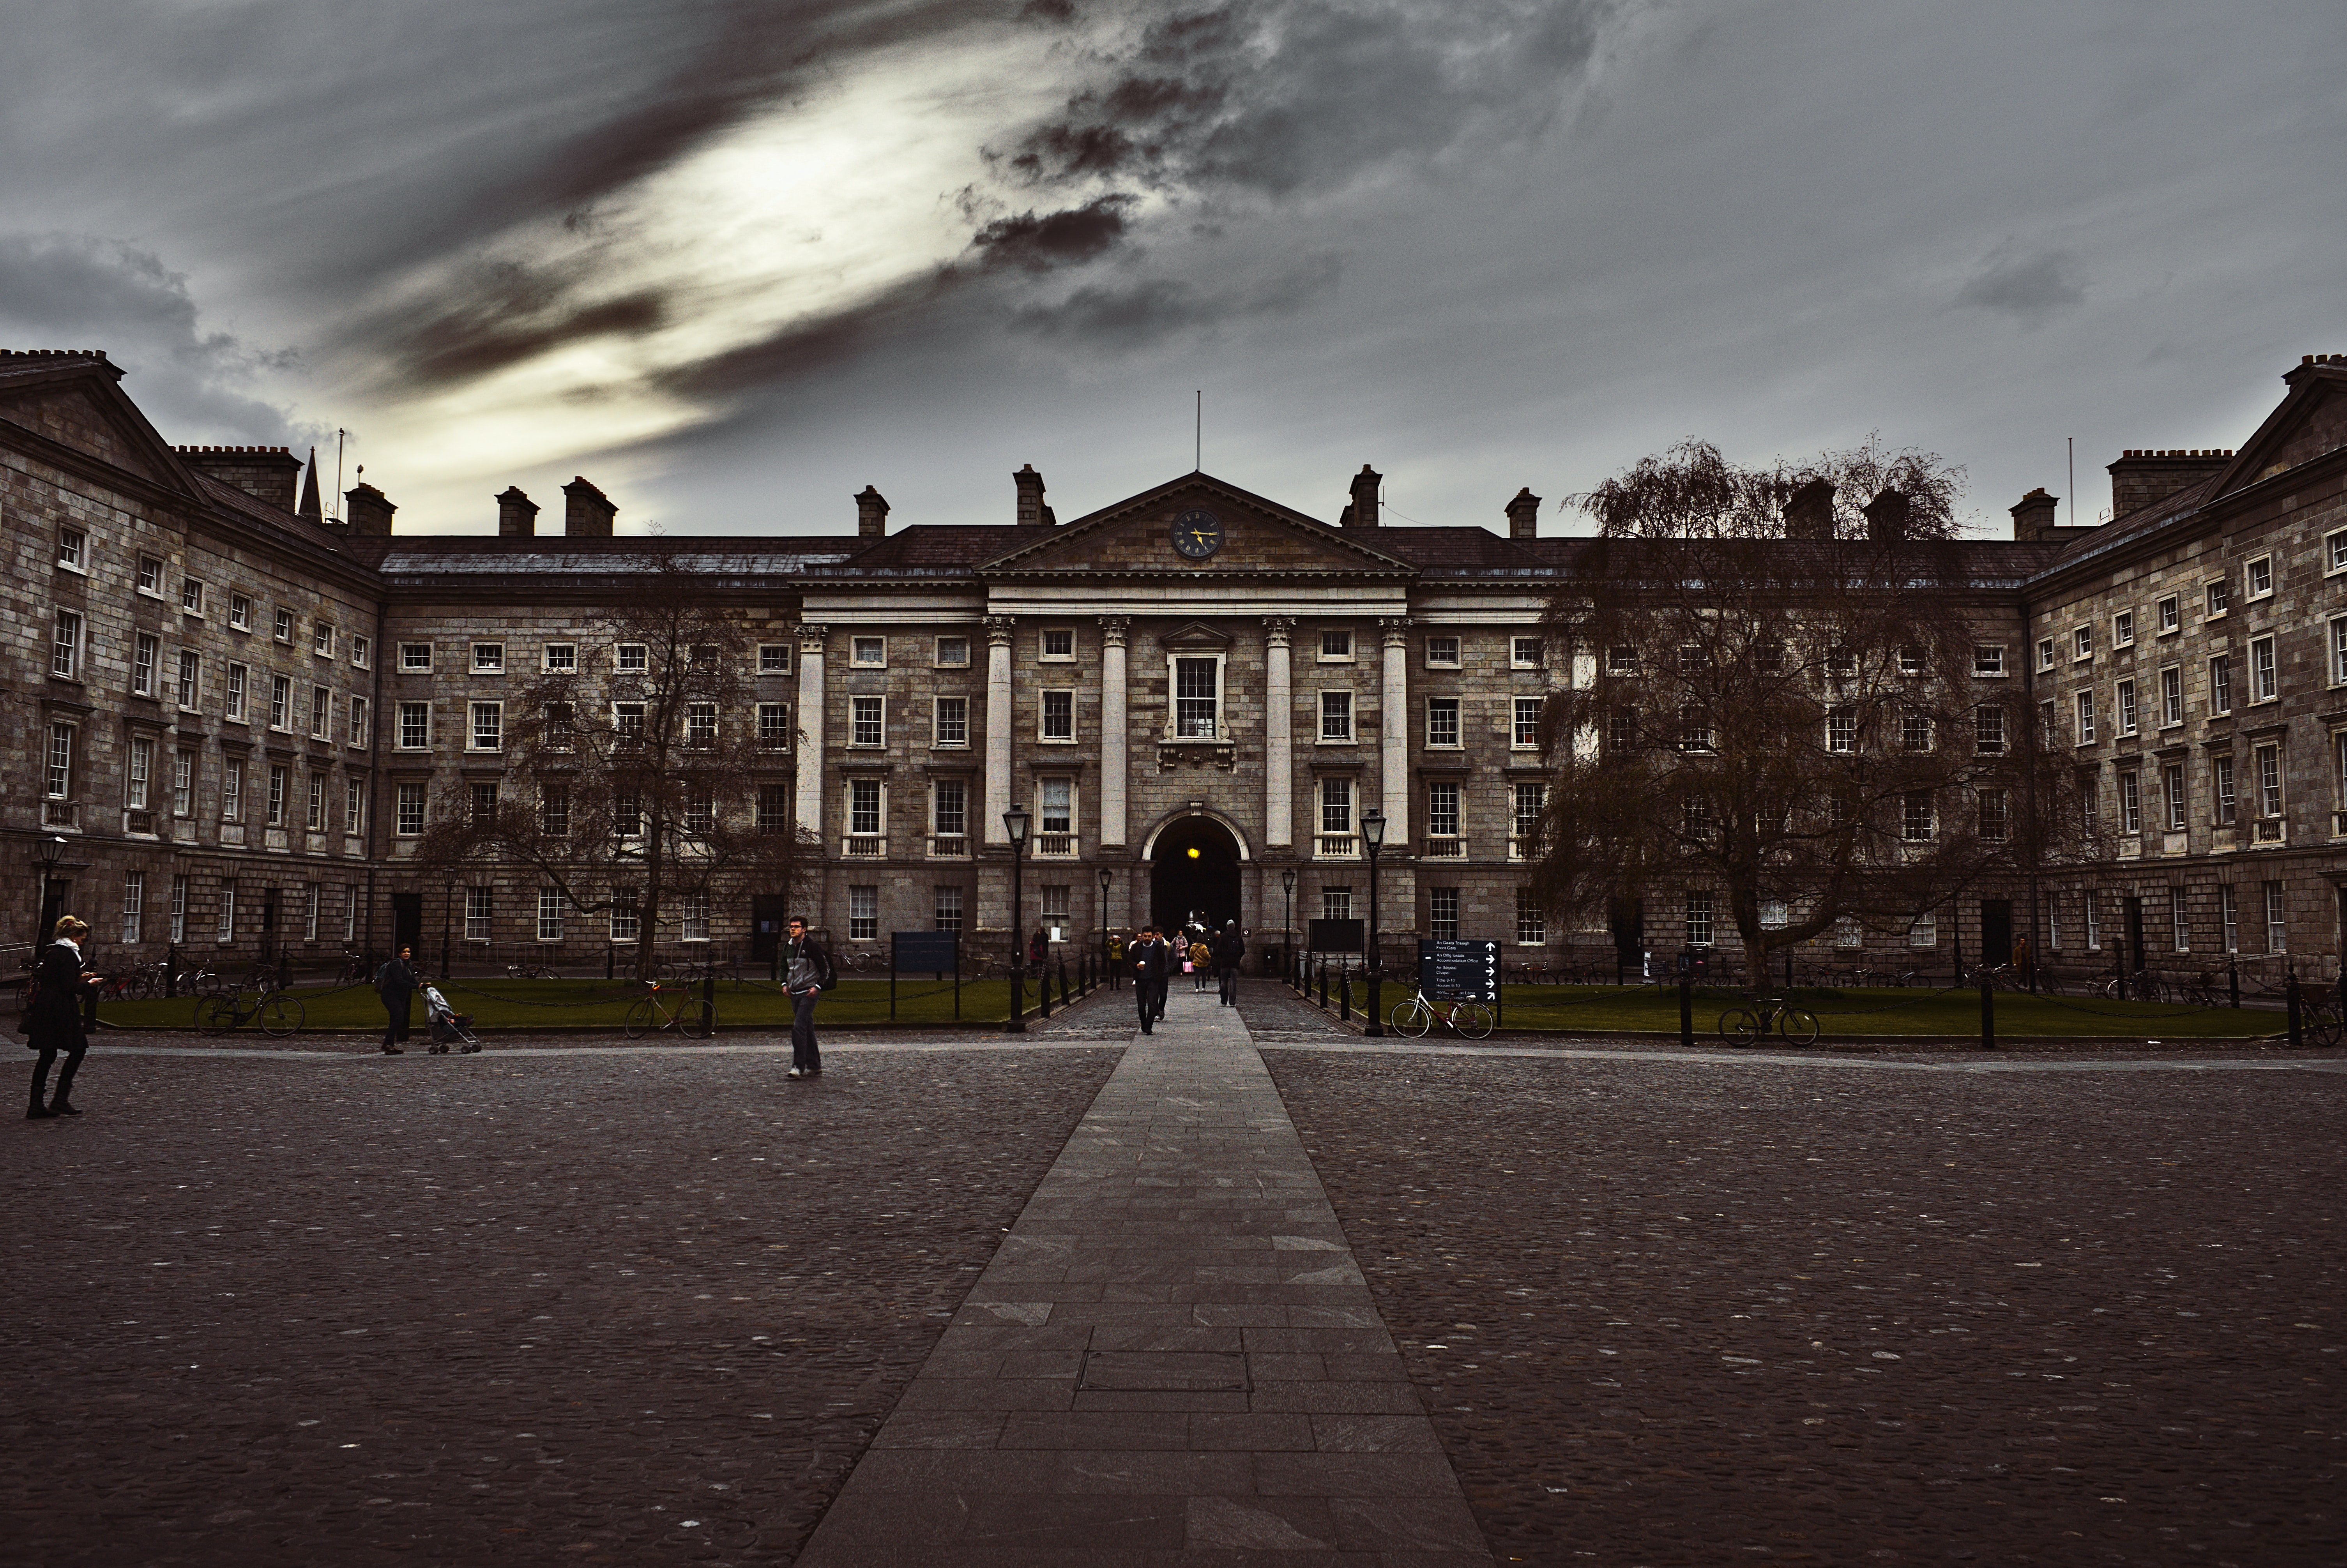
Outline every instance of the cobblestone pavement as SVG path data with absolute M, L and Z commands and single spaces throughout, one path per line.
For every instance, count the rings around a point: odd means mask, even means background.
M 1509 1563 L 1654 1564 L 1764 1561 L 2201 1563 L 2252 1568 L 2346 1563 L 2347 1417 L 2341 1403 L 2347 1079 L 2333 1067 L 2241 1066 L 2215 1071 L 1747 1060 L 1267 1049 L 1265 1056 L 1497 1556 Z
M 1113 1050 L 970 1048 L 835 1050 L 820 1081 L 790 1084 L 772 1053 L 585 1050 L 385 1059 L 95 1054 L 77 1085 L 79 1120 L 5 1123 L 10 1355 L 0 1375 L 0 1439 L 15 1460 L 0 1487 L 0 1561 L 61 1568 L 87 1565 L 788 1562 L 939 1334 L 1113 1066 Z

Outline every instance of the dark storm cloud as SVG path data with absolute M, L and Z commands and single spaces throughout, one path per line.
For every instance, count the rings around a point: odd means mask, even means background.
M 1959 292 L 1956 302 L 2007 314 L 2032 327 L 2085 302 L 2086 291 L 2078 258 L 2065 250 L 2021 251 L 2009 242 L 1992 253 Z
M 970 243 L 986 268 L 1014 267 L 1033 273 L 1092 261 L 1116 246 L 1128 231 L 1128 214 L 1137 199 L 1124 194 L 1108 194 L 1077 208 L 1040 215 L 1033 211 L 990 220 L 980 228 Z
M 654 330 L 669 319 L 668 302 L 659 292 L 647 290 L 585 305 L 572 303 L 573 292 L 591 282 L 592 267 L 581 262 L 549 268 L 501 261 L 466 269 L 425 313 L 408 308 L 361 329 L 397 358 L 389 370 L 403 384 L 420 388 L 459 383 L 507 367 L 564 344 L 608 335 L 636 335 Z
M 1212 293 L 1178 280 L 1162 278 L 1081 286 L 1056 303 L 1021 308 L 1012 319 L 1013 327 L 1027 333 L 1121 350 L 1141 348 L 1182 333 L 1204 331 L 1241 318 L 1294 313 L 1317 302 L 1336 288 L 1342 270 L 1339 258 L 1325 253 L 1255 287 L 1227 286 Z

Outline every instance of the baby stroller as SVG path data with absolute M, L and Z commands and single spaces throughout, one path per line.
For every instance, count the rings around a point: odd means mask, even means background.
M 472 1015 L 456 1012 L 436 985 L 426 982 L 420 989 L 426 1007 L 430 1038 L 429 1054 L 448 1054 L 452 1045 L 456 1045 L 460 1053 L 476 1053 L 481 1050 L 480 1042 L 471 1030 Z

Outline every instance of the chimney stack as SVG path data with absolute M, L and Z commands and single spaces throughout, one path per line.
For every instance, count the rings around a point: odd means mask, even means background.
M 2106 466 L 2112 477 L 2112 515 L 2115 519 L 2165 499 L 2181 490 L 2217 475 L 2229 466 L 2235 453 L 2230 449 L 2129 449 L 2123 452 L 2121 459 Z
M 291 514 L 296 507 L 296 482 L 304 466 L 283 446 L 180 446 L 177 449 L 183 461 L 211 477 Z
M 2020 542 L 2056 542 L 2059 537 L 2057 533 L 2058 498 L 2039 487 L 2027 493 L 2009 509 L 2013 519 L 2013 538 Z
M 854 497 L 857 509 L 858 533 L 861 538 L 878 538 L 885 534 L 886 518 L 891 507 L 874 485 L 867 484 L 864 490 Z
M 1833 506 L 1837 487 L 1824 478 L 1811 478 L 1792 492 L 1782 509 L 1787 539 L 1829 541 L 1835 535 Z
M 574 480 L 562 487 L 566 497 L 565 534 L 569 537 L 613 537 L 613 521 L 617 508 L 599 488 L 580 477 L 574 477 Z
M 1904 541 L 1907 537 L 1910 505 L 1908 497 L 1894 488 L 1887 487 L 1862 509 L 1867 520 L 1869 539 L 1878 543 L 1896 543 Z
M 1374 528 L 1379 525 L 1379 509 L 1378 496 L 1382 477 L 1365 462 L 1360 473 L 1353 477 L 1350 485 L 1351 503 L 1340 518 L 1339 528 Z
M 507 489 L 495 497 L 498 507 L 498 533 L 500 537 L 528 537 L 535 534 L 535 520 L 541 508 L 517 487 L 508 486 Z
M 1520 539 L 1537 538 L 1537 519 L 1542 498 L 1533 495 L 1525 486 L 1507 504 L 1504 509 L 1510 524 L 1510 538 Z
M 1016 524 L 1024 527 L 1048 526 L 1048 510 L 1043 502 L 1045 488 L 1043 477 L 1028 463 L 1012 476 L 1017 490 Z
M 345 494 L 345 518 L 353 536 L 389 537 L 393 531 L 393 517 L 397 507 L 371 484 L 362 481 Z

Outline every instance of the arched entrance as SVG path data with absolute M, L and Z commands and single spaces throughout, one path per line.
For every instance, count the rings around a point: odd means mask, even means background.
M 1171 823 L 1157 835 L 1153 855 L 1151 917 L 1161 928 L 1174 929 L 1199 914 L 1215 929 L 1241 917 L 1240 847 L 1229 829 L 1209 816 L 1186 816 Z

